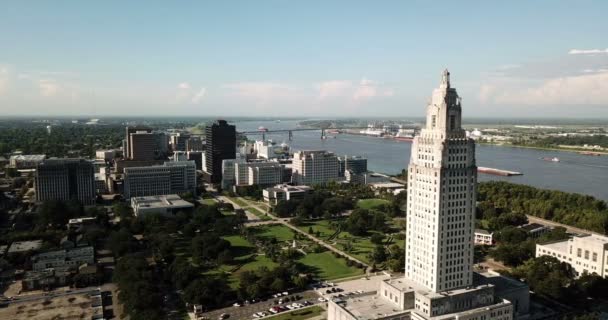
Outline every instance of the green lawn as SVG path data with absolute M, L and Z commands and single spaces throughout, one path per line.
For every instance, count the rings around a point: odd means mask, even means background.
M 210 205 L 214 205 L 218 203 L 212 198 L 204 198 L 201 202 L 203 203 L 201 204 Z
M 383 199 L 374 198 L 370 199 L 364 199 L 358 200 L 357 205 L 358 208 L 365 209 L 375 209 L 380 206 L 385 204 L 389 204 L 390 202 Z
M 331 229 L 329 225 L 330 225 L 330 220 L 316 220 L 312 221 L 308 221 L 297 227 L 306 233 L 308 233 L 310 228 L 312 227 L 315 237 L 318 230 L 320 239 L 326 240 L 333 234 L 335 233 L 335 230 Z
M 206 274 L 227 274 L 229 283 L 232 288 L 237 288 L 239 284 L 238 281 L 239 274 L 245 271 L 253 271 L 263 266 L 272 269 L 278 265 L 263 255 L 256 254 L 256 247 L 246 239 L 239 235 L 225 236 L 224 239 L 230 242 L 232 246 L 231 251 L 233 255 L 234 259 L 233 263 L 226 265 L 222 265 L 210 271 L 206 272 Z
M 336 258 L 329 250 L 321 253 L 310 253 L 298 260 L 302 263 L 311 268 L 311 271 L 315 273 L 319 279 L 327 280 L 349 277 L 359 275 L 363 273 L 363 270 L 355 267 L 350 267 L 346 264 L 346 260 L 342 258 Z
M 249 228 L 256 232 L 258 236 L 263 237 L 268 237 L 268 238 L 272 237 L 276 238 L 278 242 L 292 241 L 294 237 L 294 231 L 287 227 L 283 225 L 277 224 L 272 224 L 268 225 L 258 226 Z
M 270 317 L 267 319 L 278 320 L 302 320 L 311 318 L 316 317 L 322 314 L 325 310 L 319 306 L 310 307 L 294 311 L 282 313 L 278 315 Z
M 254 207 L 249 207 L 245 210 L 247 210 L 252 213 L 258 217 L 262 220 L 271 220 L 273 219 L 269 216 L 265 214 L 267 213 L 261 211 Z
M 239 197 L 226 197 L 229 199 L 233 202 L 237 204 L 239 206 L 243 208 L 247 207 L 250 205 L 243 199 Z

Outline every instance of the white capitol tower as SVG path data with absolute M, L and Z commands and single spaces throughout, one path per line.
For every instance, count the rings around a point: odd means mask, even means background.
M 383 280 L 362 294 L 344 299 L 331 299 L 328 304 L 328 320 L 406 320 L 410 319 L 419 320 L 508 320 L 526 317 L 529 306 L 529 288 L 521 282 L 491 273 L 481 274 L 473 271 L 475 210 L 476 204 L 477 172 L 474 141 L 467 136 L 461 125 L 462 109 L 460 97 L 450 83 L 450 72 L 444 70 L 439 87 L 435 89 L 426 111 L 426 125 L 414 139 L 408 173 L 408 193 L 405 276 Z
M 477 178 L 477 168 L 475 162 L 475 145 L 473 140 L 468 138 L 461 126 L 461 118 L 462 112 L 461 101 L 455 89 L 450 87 L 450 73 L 445 69 L 439 88 L 435 89 L 426 111 L 426 125 L 414 139 L 408 173 L 408 194 L 406 252 L 406 265 L 405 272 L 408 279 L 436 292 L 471 286 L 474 249 L 473 243 Z

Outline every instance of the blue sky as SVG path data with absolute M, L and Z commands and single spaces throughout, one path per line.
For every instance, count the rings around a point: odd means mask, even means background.
M 608 25 L 606 1 L 434 1 L 244 1 L 6 1 L 0 17 L 0 115 L 99 115 L 288 116 L 420 116 L 444 68 L 450 68 L 453 84 L 462 96 L 466 117 L 541 117 L 549 114 L 555 117 L 608 117 Z

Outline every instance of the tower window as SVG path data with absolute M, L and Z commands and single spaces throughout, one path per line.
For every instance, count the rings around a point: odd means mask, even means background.
M 432 121 L 431 125 L 432 123 L 432 128 L 435 128 L 436 124 L 436 115 L 432 115 Z
M 454 130 L 455 128 L 455 117 L 454 115 L 450 115 L 450 130 Z

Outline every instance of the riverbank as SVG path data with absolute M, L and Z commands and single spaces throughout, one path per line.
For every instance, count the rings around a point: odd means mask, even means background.
M 592 152 L 596 154 L 604 156 L 608 155 L 608 152 L 600 151 L 595 151 L 587 149 L 565 148 L 551 148 L 547 147 L 529 146 L 517 145 L 501 143 L 481 142 L 477 142 L 477 144 L 482 145 L 492 146 L 507 147 L 515 148 L 532 149 L 536 150 L 555 151 L 561 151 L 574 153 L 581 154 L 581 152 Z

